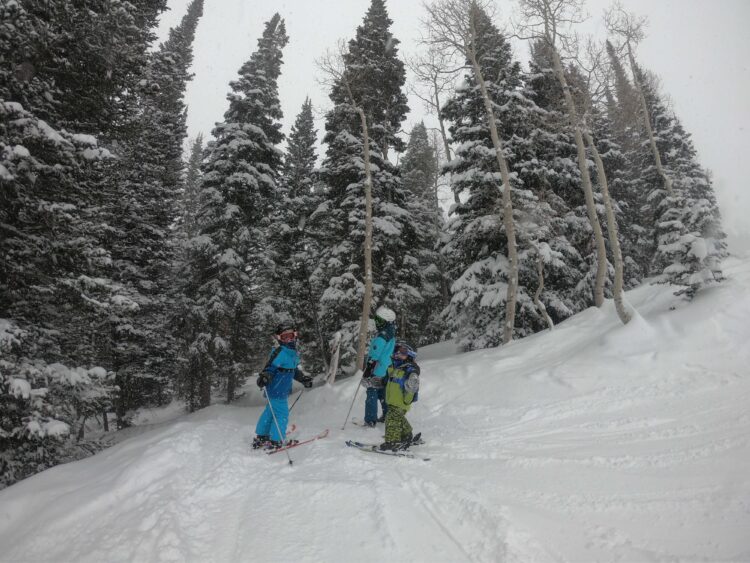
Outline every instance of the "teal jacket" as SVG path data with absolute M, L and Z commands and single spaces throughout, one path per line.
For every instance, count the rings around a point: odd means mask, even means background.
M 391 366 L 391 359 L 395 346 L 396 341 L 395 336 L 395 324 L 389 323 L 382 329 L 378 333 L 371 341 L 369 347 L 367 357 L 367 362 L 374 361 L 376 364 L 372 372 L 374 376 L 382 378 L 386 376 L 388 368 Z

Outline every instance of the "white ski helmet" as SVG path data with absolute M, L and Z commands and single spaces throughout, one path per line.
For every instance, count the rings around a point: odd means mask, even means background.
M 386 322 L 391 323 L 396 321 L 396 315 L 394 311 L 384 306 L 381 306 L 376 310 L 375 315 L 376 318 L 379 318 Z

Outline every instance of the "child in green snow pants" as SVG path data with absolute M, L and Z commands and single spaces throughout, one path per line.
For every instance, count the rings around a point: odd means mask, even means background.
M 412 427 L 406 418 L 406 410 L 389 404 L 385 419 L 385 441 L 389 443 L 394 443 L 409 442 L 412 437 Z

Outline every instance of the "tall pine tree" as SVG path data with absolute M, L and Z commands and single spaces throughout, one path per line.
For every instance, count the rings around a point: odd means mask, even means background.
M 448 262 L 448 270 L 453 280 L 451 302 L 443 313 L 449 329 L 464 350 L 500 345 L 503 339 L 507 287 L 510 274 L 506 238 L 502 214 L 502 183 L 491 138 L 484 105 L 477 79 L 472 71 L 465 76 L 464 82 L 443 108 L 444 115 L 451 124 L 450 128 L 456 156 L 445 169 L 451 173 L 454 191 L 468 194 L 466 201 L 458 204 L 448 225 L 442 251 Z M 538 252 L 531 252 L 530 248 L 537 241 L 548 236 L 540 231 L 538 220 L 544 215 L 535 192 L 543 167 L 535 153 L 532 125 L 538 116 L 538 108 L 529 97 L 532 93 L 525 89 L 520 65 L 513 60 L 510 45 L 485 13 L 480 13 L 476 23 L 477 55 L 498 122 L 510 171 L 515 223 L 519 249 L 519 280 L 514 334 L 520 337 L 548 326 L 532 295 L 537 285 Z
M 401 165 L 403 184 L 407 197 L 407 207 L 410 219 L 406 242 L 415 252 L 422 278 L 420 284 L 423 303 L 420 309 L 414 311 L 410 317 L 404 319 L 401 334 L 416 345 L 428 344 L 438 340 L 442 332 L 438 315 L 446 304 L 443 260 L 438 249 L 438 245 L 444 222 L 442 211 L 439 204 L 436 187 L 438 178 L 439 167 L 435 149 L 430 143 L 425 125 L 422 121 L 413 127 Z
M 395 135 L 408 110 L 402 89 L 405 79 L 404 64 L 397 58 L 399 41 L 390 33 L 390 21 L 383 0 L 373 0 L 344 57 L 349 88 L 356 103 L 365 113 L 368 129 L 372 132 L 371 149 L 374 230 L 372 251 L 375 301 L 393 307 L 401 319 L 410 316 L 423 303 L 420 291 L 421 276 L 415 252 L 403 238 L 409 222 L 406 198 L 398 171 L 385 157 L 391 147 L 398 151 L 404 144 Z M 313 228 L 319 235 L 318 243 L 322 251 L 312 278 L 315 289 L 322 296 L 319 315 L 325 337 L 330 338 L 339 328 L 343 330 L 341 363 L 350 366 L 354 363 L 361 306 L 363 295 L 365 214 L 363 140 L 359 115 L 351 104 L 346 84 L 341 79 L 334 84 L 330 96 L 335 107 L 326 115 L 326 157 L 318 174 L 325 187 L 325 200 L 312 216 Z
M 276 320 L 272 307 L 265 300 L 271 293 L 267 284 L 272 277 L 273 261 L 269 258 L 267 245 L 269 218 L 279 200 L 277 191 L 279 175 L 283 163 L 282 154 L 277 146 L 283 139 L 277 81 L 281 71 L 283 47 L 288 43 L 284 21 L 277 13 L 266 25 L 257 49 L 239 71 L 239 78 L 230 84 L 229 107 L 222 122 L 216 125 L 202 170 L 200 225 L 200 234 L 191 240 L 191 274 L 185 293 L 194 305 L 186 316 L 184 337 L 190 342 L 188 362 L 199 370 L 198 406 L 208 406 L 213 382 L 218 383 L 226 390 L 227 400 L 231 400 L 238 385 L 252 368 L 257 368 L 266 349 L 264 338 Z
M 274 283 L 277 313 L 297 326 L 305 350 L 304 359 L 306 368 L 320 372 L 328 362 L 327 351 L 318 317 L 318 304 L 320 296 L 313 287 L 310 277 L 317 263 L 319 249 L 309 223 L 309 218 L 321 202 L 320 194 L 315 190 L 317 134 L 314 123 L 312 102 L 307 97 L 290 131 L 279 190 L 281 198 L 275 210 L 271 232 L 271 242 L 275 258 Z

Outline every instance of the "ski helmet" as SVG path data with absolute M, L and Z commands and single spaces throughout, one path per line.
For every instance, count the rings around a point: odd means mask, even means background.
M 393 356 L 398 357 L 402 359 L 408 358 L 413 361 L 416 360 L 417 352 L 406 342 L 401 340 L 396 343 L 394 349 Z
M 393 323 L 396 319 L 396 315 L 394 311 L 386 307 L 382 306 L 375 311 L 374 320 L 377 328 L 381 328 L 383 326 L 387 323 Z

